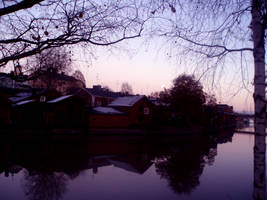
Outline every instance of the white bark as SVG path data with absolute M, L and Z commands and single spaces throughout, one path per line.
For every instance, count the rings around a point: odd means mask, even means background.
M 263 22 L 259 8 L 264 4 L 264 0 L 251 0 L 252 6 L 252 12 L 251 10 L 252 18 L 252 36 L 254 47 L 253 53 L 254 59 L 255 74 L 254 77 L 254 92 L 255 114 L 255 133 L 254 156 L 254 183 L 253 200 L 260 200 L 265 199 L 265 153 L 266 155 L 265 128 L 266 105 L 265 100 L 265 59 L 264 36 L 264 27 Z

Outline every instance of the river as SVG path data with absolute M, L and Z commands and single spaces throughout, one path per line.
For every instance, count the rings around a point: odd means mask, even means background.
M 8 200 L 25 199 L 47 200 L 54 199 L 71 200 L 75 199 L 80 200 L 86 199 L 103 200 L 119 199 L 132 200 L 159 199 L 170 200 L 179 199 L 190 200 L 194 199 L 201 200 L 215 200 L 252 199 L 253 185 L 253 151 L 254 139 L 253 135 L 229 132 L 226 131 L 213 136 L 203 135 L 198 137 L 194 136 L 162 137 L 137 137 L 130 138 L 116 137 L 85 137 L 72 139 L 24 138 L 0 141 L 0 199 Z

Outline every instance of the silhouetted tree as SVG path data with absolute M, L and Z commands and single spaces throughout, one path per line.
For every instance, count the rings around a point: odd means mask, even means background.
M 0 14 L 1 18 L 0 27 L 1 31 L 0 38 L 0 66 L 4 66 L 9 62 L 37 54 L 47 49 L 68 45 L 74 45 L 79 43 L 90 46 L 106 46 L 115 44 L 124 40 L 139 37 L 143 30 L 143 26 L 145 19 L 145 13 L 139 15 L 139 10 L 140 4 L 133 0 L 127 1 L 101 1 L 93 0 L 89 1 L 81 0 L 60 0 L 56 1 L 52 0 L 36 0 L 32 1 L 28 0 L 9 1 L 5 0 L 0 3 Z
M 169 98 L 170 108 L 171 108 L 173 112 L 177 113 L 179 118 L 182 122 L 184 124 L 195 123 L 199 121 L 199 118 L 202 112 L 203 106 L 205 102 L 205 94 L 203 91 L 202 85 L 199 81 L 195 80 L 194 76 L 190 75 L 186 75 L 185 74 L 178 76 L 173 82 L 173 86 L 170 90 L 169 94 Z
M 170 99 L 171 101 L 170 96 L 170 90 L 169 90 L 165 88 L 164 89 L 164 90 L 159 93 L 159 97 L 161 102 L 168 103 L 170 103 Z
M 54 73 L 64 73 L 68 74 L 71 70 L 71 63 L 72 63 L 70 54 L 65 47 L 56 47 L 58 48 L 53 48 L 45 50 L 42 52 L 33 56 L 29 61 L 30 65 L 30 71 L 33 71 L 36 75 L 40 74 L 49 70 L 50 71 Z
M 56 47 L 58 48 L 53 48 L 45 50 L 39 54 L 34 55 L 29 61 L 30 66 L 29 67 L 29 71 L 33 71 L 32 72 L 27 78 L 31 80 L 34 87 L 39 87 L 47 89 L 55 89 L 59 86 L 58 84 L 58 80 L 64 78 L 61 76 L 67 76 L 64 74 L 68 74 L 71 70 L 71 63 L 72 63 L 70 54 L 65 47 Z
M 82 81 L 84 85 L 86 85 L 86 81 L 84 76 L 82 72 L 79 70 L 77 70 L 71 75 L 78 80 Z
M 215 95 L 210 95 L 212 94 L 205 93 L 205 100 L 206 100 L 205 104 L 208 105 L 212 105 L 212 106 L 216 105 L 217 100 L 216 99 Z
M 103 86 L 103 89 L 107 92 L 113 92 L 112 89 L 111 89 L 107 86 Z
M 150 92 L 152 93 L 148 96 L 155 98 L 159 98 L 160 96 L 160 92 Z
M 28 0 L 14 1 L 4 0 L 1 2 L 0 15 L 1 16 L 2 16 L 15 12 L 19 11 L 19 10 L 31 8 L 33 6 L 40 3 L 41 2 L 45 0 Z M 11 3 L 13 4 L 10 4 Z
M 168 0 L 153 1 L 154 9 L 151 14 L 155 15 L 154 27 L 158 27 L 156 23 L 160 23 L 160 35 L 166 37 L 174 46 L 178 51 L 181 50 L 183 57 L 189 52 L 191 58 L 203 60 L 208 63 L 207 68 L 203 70 L 205 74 L 210 69 L 216 70 L 217 66 L 224 63 L 229 64 L 227 57 L 234 55 L 233 67 L 235 65 L 238 57 L 240 65 L 243 68 L 245 62 L 248 67 L 250 65 L 249 58 L 254 60 L 252 68 L 254 67 L 254 92 L 255 128 L 254 169 L 258 171 L 254 175 L 254 184 L 255 186 L 253 195 L 254 199 L 265 199 L 265 194 L 266 178 L 265 172 L 266 138 L 266 132 L 265 128 L 266 124 L 266 73 L 265 71 L 266 63 L 265 59 L 266 55 L 267 5 L 266 0 L 207 0 L 193 0 L 189 1 L 183 0 L 176 1 Z M 162 18 L 162 10 L 169 10 L 168 14 L 164 13 Z
M 129 83 L 126 82 L 122 83 L 121 88 L 121 93 L 125 94 L 126 95 L 131 94 L 129 95 L 133 94 L 133 92 L 132 87 Z

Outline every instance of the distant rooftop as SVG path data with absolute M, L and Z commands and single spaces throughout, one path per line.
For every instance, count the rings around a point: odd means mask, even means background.
M 109 114 L 123 114 L 123 113 L 113 108 L 107 107 L 97 107 L 93 108 L 93 112 L 94 111 L 98 113 Z
M 106 88 L 101 87 L 101 85 L 94 85 L 93 88 L 86 88 L 87 91 L 91 94 L 95 96 L 108 97 L 116 98 L 117 97 L 126 96 L 120 92 L 114 92 Z
M 27 89 L 31 88 L 27 81 L 18 81 L 18 77 L 16 80 L 13 74 L 13 77 L 11 74 L 1 73 L 0 74 L 0 87 L 3 88 L 10 88 L 23 89 Z M 19 77 L 19 78 L 23 78 L 24 77 L 25 79 L 24 75 L 23 77 Z
M 108 106 L 121 106 L 130 107 L 132 106 L 144 97 L 144 95 L 139 95 L 141 96 L 131 96 L 119 97 L 109 104 Z

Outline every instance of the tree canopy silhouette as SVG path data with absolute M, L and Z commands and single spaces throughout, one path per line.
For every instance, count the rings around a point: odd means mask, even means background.
M 121 88 L 121 93 L 127 95 L 132 95 L 133 94 L 133 90 L 131 85 L 127 82 L 123 82 L 125 83 L 122 83 Z
M 40 74 L 49 70 L 53 71 L 55 73 L 64 73 L 68 74 L 72 69 L 71 68 L 72 61 L 70 51 L 69 53 L 65 47 L 59 47 L 55 48 L 47 49 L 40 53 L 35 55 L 29 59 L 29 70 L 33 72 L 33 73 Z
M 173 112 L 177 114 L 177 118 L 178 117 L 180 122 L 185 125 L 189 123 L 196 123 L 199 119 L 200 115 L 202 111 L 202 108 L 205 102 L 205 94 L 203 90 L 203 88 L 200 82 L 196 80 L 194 76 L 192 75 L 188 75 L 184 74 L 177 77 L 177 78 L 173 80 L 173 86 L 169 89 L 167 94 L 167 90 L 164 91 L 165 95 L 161 95 L 164 99 L 162 100 L 170 104 L 170 107 Z
M 77 70 L 71 75 L 78 80 L 82 81 L 84 85 L 86 85 L 86 81 L 84 76 L 82 72 L 79 70 Z
M 115 44 L 122 41 L 140 36 L 143 29 L 144 19 L 140 19 L 145 15 L 139 15 L 139 4 L 135 1 L 99 1 L 93 0 L 89 1 L 81 0 L 61 0 L 57 1 L 51 0 L 36 0 L 34 1 L 24 0 L 18 1 L 3 1 L 0 5 L 0 14 L 1 18 L 0 27 L 1 32 L 0 37 L 0 66 L 5 66 L 8 62 L 17 60 L 34 55 L 48 49 L 67 45 L 82 44 L 92 46 L 106 46 Z
M 251 66 L 254 72 L 253 91 L 255 119 L 254 123 L 255 128 L 254 169 L 258 169 L 254 176 L 255 186 L 253 195 L 254 199 L 265 199 L 265 181 L 266 129 L 266 60 L 265 62 L 266 55 L 267 5 L 266 0 L 195 0 L 188 1 L 184 0 L 174 1 L 170 0 L 154 1 L 152 14 L 155 15 L 154 27 L 159 27 L 159 35 L 164 36 L 184 57 L 188 53 L 190 59 L 194 62 L 198 59 L 206 64 L 206 67 L 198 68 L 203 70 L 202 73 L 206 73 L 212 69 L 212 76 L 215 76 L 218 66 L 226 64 L 229 65 L 229 61 L 233 61 L 232 67 L 239 65 L 242 73 L 245 66 Z M 170 12 L 162 12 L 167 9 Z

